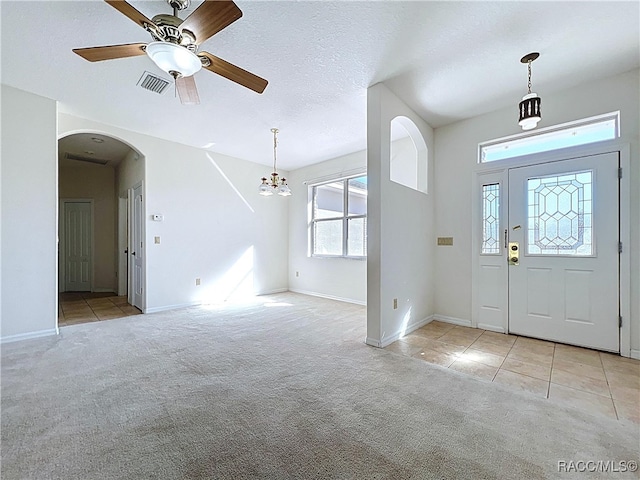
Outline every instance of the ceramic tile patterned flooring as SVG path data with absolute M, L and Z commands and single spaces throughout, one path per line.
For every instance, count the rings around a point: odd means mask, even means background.
M 553 402 L 640 425 L 640 361 L 598 351 L 512 335 L 503 334 L 435 321 L 428 324 L 386 347 L 390 351 L 415 358 L 492 382 L 497 383 L 541 397 Z
M 126 296 L 116 296 L 112 293 L 70 292 L 66 292 L 59 295 L 58 325 L 61 327 L 83 323 L 100 321 L 140 314 L 143 313 L 138 309 L 128 304 Z

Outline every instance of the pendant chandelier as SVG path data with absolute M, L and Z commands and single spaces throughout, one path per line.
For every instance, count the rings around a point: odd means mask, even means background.
M 528 65 L 528 92 L 519 104 L 519 124 L 523 130 L 530 130 L 536 127 L 537 123 L 541 120 L 541 110 L 540 112 L 541 99 L 537 94 L 531 92 L 531 63 L 540 56 L 536 51 L 523 56 L 520 62 Z
M 262 183 L 259 187 L 259 194 L 265 196 L 269 196 L 275 193 L 282 196 L 290 196 L 292 193 L 288 186 L 284 177 L 280 178 L 278 173 L 276 163 L 277 159 L 276 155 L 277 149 L 277 134 L 279 130 L 276 128 L 272 128 L 270 132 L 273 132 L 273 173 L 271 173 L 270 178 L 262 177 Z

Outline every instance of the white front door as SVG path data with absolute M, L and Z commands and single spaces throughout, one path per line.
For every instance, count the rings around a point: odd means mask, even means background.
M 64 202 L 64 240 L 65 264 L 64 287 L 65 291 L 90 291 L 92 266 L 91 259 L 91 202 Z
M 518 263 L 510 262 L 508 269 L 509 295 L 509 332 L 553 341 L 615 352 L 619 350 L 619 160 L 617 152 L 562 161 L 509 169 L 508 259 L 519 253 Z
M 130 263 L 133 270 L 132 274 L 133 280 L 133 305 L 143 311 L 144 262 L 144 247 L 143 243 L 144 233 L 144 220 L 145 216 L 143 203 L 142 186 L 140 185 L 133 189 L 132 242 L 130 252 L 132 260 Z

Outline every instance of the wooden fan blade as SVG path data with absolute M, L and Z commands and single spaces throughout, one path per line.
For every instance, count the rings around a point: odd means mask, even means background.
M 135 22 L 142 27 L 145 28 L 145 24 L 150 25 L 154 25 L 153 22 L 131 5 L 123 0 L 106 0 L 104 1 L 110 5 Z
M 176 86 L 180 99 L 181 103 L 184 105 L 196 105 L 200 104 L 200 101 L 195 81 L 194 76 L 187 77 L 177 77 L 175 81 Z
M 74 49 L 72 51 L 87 60 L 92 62 L 137 56 L 145 55 L 146 43 L 136 43 L 132 44 L 127 44 L 95 47 Z
M 196 40 L 195 44 L 200 44 L 232 23 L 237 20 L 242 16 L 242 12 L 232 0 L 206 0 L 185 19 L 179 28 L 182 30 L 188 30 L 195 35 Z
M 258 93 L 262 93 L 268 84 L 268 81 L 207 52 L 199 52 L 198 55 L 202 57 L 206 57 L 210 62 L 210 66 L 202 66 L 204 68 L 252 90 Z

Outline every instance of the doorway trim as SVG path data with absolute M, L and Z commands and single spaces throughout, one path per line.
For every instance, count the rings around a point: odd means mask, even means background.
M 503 232 L 506 227 L 506 207 L 508 198 L 508 169 L 608 153 L 618 153 L 623 174 L 619 186 L 619 237 L 623 247 L 619 259 L 620 263 L 619 278 L 619 300 L 622 325 L 619 330 L 620 338 L 620 356 L 631 357 L 631 263 L 630 248 L 631 244 L 630 187 L 630 165 L 631 155 L 630 144 L 613 140 L 605 142 L 541 153 L 477 165 L 472 175 L 472 299 L 471 326 L 504 333 L 508 333 L 508 273 L 506 268 L 501 269 L 498 288 L 505 293 L 499 301 L 506 314 L 502 315 L 499 323 L 484 324 L 480 317 L 479 292 L 481 275 L 479 262 L 482 239 L 481 212 L 482 205 L 475 200 L 481 198 L 481 185 L 488 182 L 501 184 L 503 197 L 500 208 L 500 224 L 499 231 Z M 505 247 L 501 242 L 501 252 Z M 506 256 L 503 264 L 506 266 Z
M 90 291 L 93 291 L 95 283 L 94 275 L 95 263 L 95 246 L 94 217 L 95 219 L 94 206 L 94 200 L 86 198 L 61 198 L 59 201 L 58 231 L 59 229 L 58 256 L 59 265 L 58 272 L 58 293 L 66 292 L 66 241 L 64 224 L 66 216 L 66 205 L 69 203 L 89 203 L 91 211 L 90 233 L 91 237 L 91 262 L 90 285 Z
M 135 184 L 143 184 L 146 178 L 146 155 L 140 150 L 130 141 L 122 136 L 121 133 L 116 133 L 107 127 L 106 129 L 100 128 L 78 128 L 64 129 L 58 132 L 57 141 L 68 136 L 81 133 L 88 133 L 106 136 L 119 141 L 129 146 L 137 155 L 136 160 L 140 160 L 143 162 L 142 173 L 142 179 Z M 142 311 L 146 314 L 147 294 L 146 258 L 143 263 L 144 287 L 142 299 L 142 304 L 146 307 Z M 58 252 L 56 256 L 57 260 L 60 261 L 60 238 L 62 234 L 59 229 L 60 223 L 60 216 L 56 223 L 56 236 Z M 57 269 L 57 274 L 58 284 L 55 289 L 60 292 L 60 286 L 61 270 L 62 266 L 58 262 Z M 58 328 L 57 319 L 58 317 L 59 303 L 58 295 L 56 295 L 56 308 L 55 312 L 56 324 L 56 328 Z M 63 199 L 56 198 L 56 209 L 59 216 L 61 211 L 61 203 Z M 59 193 L 59 180 L 56 176 L 56 192 Z M 59 158 L 56 156 L 56 168 L 59 169 Z M 116 197 L 123 192 L 127 191 L 130 187 L 120 192 L 116 192 Z M 143 223 L 143 234 L 145 234 L 145 228 L 146 222 Z M 143 185 L 143 200 L 146 192 Z M 130 278 L 128 272 L 126 272 L 128 280 Z M 94 284 L 93 277 L 92 278 L 92 285 Z M 116 247 L 118 242 L 116 238 Z
M 128 257 L 127 266 L 128 291 L 127 295 L 128 303 L 138 308 L 144 313 L 146 313 L 147 293 L 146 254 L 146 200 L 145 181 L 139 181 L 127 190 L 128 216 L 127 228 L 128 234 L 127 259 Z M 133 253 L 137 250 L 142 251 L 141 280 L 142 291 L 140 297 L 141 305 L 136 305 L 134 300 L 135 294 L 134 263 Z M 135 197 L 134 191 L 140 188 L 142 197 L 141 204 L 140 233 L 141 246 L 138 250 L 134 245 L 135 236 L 134 231 L 136 219 L 135 212 Z

